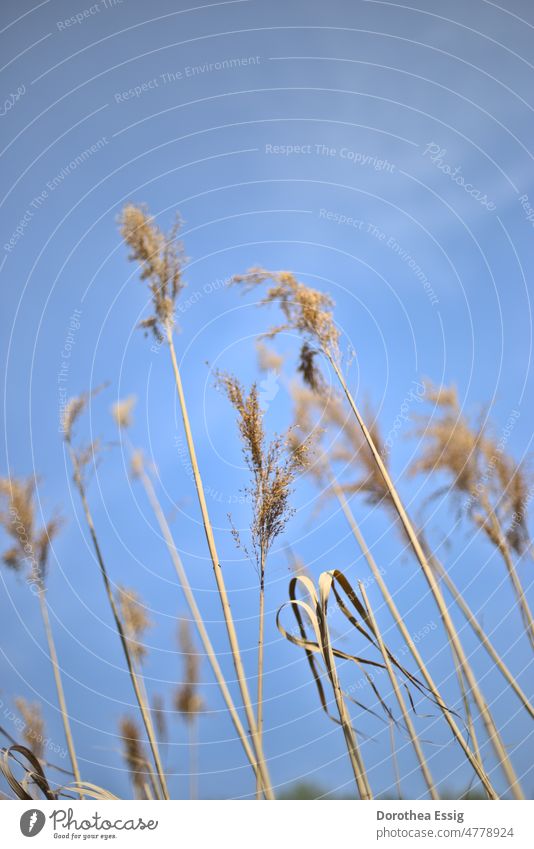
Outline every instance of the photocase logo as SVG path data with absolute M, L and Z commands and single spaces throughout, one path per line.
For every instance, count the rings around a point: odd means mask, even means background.
M 261 409 L 265 412 L 268 408 L 270 404 L 276 397 L 279 391 L 279 376 L 276 370 L 272 369 L 267 372 L 266 377 L 259 383 L 259 402 Z
M 40 833 L 44 826 L 46 821 L 45 815 L 41 810 L 33 809 L 23 813 L 20 820 L 20 828 L 23 835 L 27 837 L 32 837 Z

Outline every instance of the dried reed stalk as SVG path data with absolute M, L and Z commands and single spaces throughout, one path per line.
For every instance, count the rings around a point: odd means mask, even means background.
M 154 772 L 147 758 L 142 745 L 139 727 L 133 718 L 127 716 L 120 719 L 120 732 L 123 744 L 123 756 L 129 771 L 131 779 L 137 798 L 153 799 L 158 798 L 158 794 Z M 150 781 L 147 783 L 147 775 Z
M 195 650 L 188 621 L 183 618 L 179 624 L 179 644 L 181 652 L 184 657 L 184 681 L 175 694 L 175 708 L 183 717 L 188 729 L 189 769 L 189 799 L 198 799 L 198 714 L 204 710 L 204 703 L 198 691 L 199 673 L 199 657 Z
M 331 298 L 297 281 L 293 275 L 287 272 L 272 273 L 261 269 L 255 269 L 243 277 L 238 277 L 234 280 L 250 289 L 269 280 L 273 282 L 262 303 L 278 302 L 286 319 L 286 324 L 274 328 L 268 333 L 271 337 L 288 328 L 297 329 L 304 337 L 301 371 L 311 387 L 316 389 L 322 380 L 313 360 L 318 350 L 325 356 L 332 369 L 369 448 L 388 495 L 398 515 L 407 538 L 420 564 L 425 578 L 437 606 L 452 649 L 462 663 L 470 689 L 475 699 L 490 739 L 516 799 L 523 799 L 524 795 L 495 723 L 466 658 L 462 645 L 435 576 L 382 457 L 349 389 L 340 367 L 339 332 L 334 323 L 332 312 L 333 302 Z M 474 761 L 481 778 L 478 762 Z
M 170 798 L 165 775 L 162 765 L 149 708 L 135 666 L 134 660 L 113 593 L 111 584 L 100 545 L 87 497 L 84 473 L 88 464 L 94 461 L 96 447 L 93 443 L 82 449 L 75 449 L 73 443 L 73 426 L 86 407 L 90 396 L 85 394 L 76 398 L 71 399 L 66 408 L 63 422 L 64 436 L 73 470 L 73 478 L 80 497 L 82 507 L 115 625 L 123 650 L 128 671 L 147 735 L 161 790 L 164 800 Z
M 530 716 L 534 719 L 534 708 L 516 679 L 498 653 L 476 617 L 451 577 L 433 553 L 429 558 L 431 564 L 439 578 L 447 588 L 454 601 L 457 605 L 497 668 L 518 697 Z
M 363 476 L 360 480 L 342 487 L 343 492 L 361 493 L 370 505 L 383 507 L 397 522 L 397 515 L 387 491 L 370 454 L 362 444 L 360 431 L 355 431 L 352 420 L 347 420 L 337 398 L 326 398 L 304 388 L 290 387 L 296 406 L 296 417 L 309 433 L 312 428 L 311 408 L 316 407 L 328 422 L 340 430 L 342 441 L 334 447 L 330 453 L 332 460 L 337 459 L 352 467 L 355 460 L 362 468 Z M 415 528 L 416 532 L 430 565 L 445 585 L 467 621 L 499 670 L 519 698 L 529 714 L 534 717 L 534 708 L 521 688 L 516 679 L 500 656 L 474 614 L 449 575 L 430 548 L 421 528 Z M 375 418 L 371 431 L 375 444 L 378 446 L 382 457 L 386 455 Z M 455 463 L 465 462 L 466 450 L 457 450 Z M 333 478 L 332 469 L 326 466 L 326 475 L 331 483 Z M 455 393 L 450 388 L 445 394 L 445 398 L 455 398 Z M 321 475 L 321 467 L 319 463 L 317 471 Z M 496 457 L 496 448 L 492 452 Z
M 142 327 L 153 332 L 159 342 L 167 340 L 194 479 L 206 538 L 224 617 L 234 665 L 245 712 L 266 798 L 274 798 L 246 678 L 230 604 L 209 515 L 184 392 L 173 339 L 175 301 L 184 285 L 182 278 L 183 253 L 176 241 L 179 224 L 166 236 L 159 230 L 144 208 L 129 205 L 124 208 L 121 220 L 121 232 L 131 251 L 130 258 L 141 265 L 141 278 L 147 280 L 152 295 L 153 315 L 141 323 Z
M 359 587 L 370 622 L 371 628 L 375 635 L 381 653 L 406 727 L 408 732 L 430 795 L 433 800 L 439 800 L 439 796 L 432 776 L 424 755 L 418 736 L 410 716 L 396 676 L 375 617 L 371 607 L 363 584 L 359 581 Z
M 31 478 L 26 481 L 13 478 L 0 480 L 0 496 L 7 501 L 8 509 L 0 514 L 0 523 L 14 542 L 12 548 L 4 554 L 4 561 L 8 567 L 17 571 L 23 571 L 28 560 L 31 564 L 31 572 L 27 582 L 36 587 L 54 678 L 66 741 L 75 782 L 81 782 L 79 769 L 65 696 L 56 647 L 50 620 L 46 595 L 46 583 L 50 545 L 61 526 L 61 520 L 56 517 L 38 532 L 35 528 L 34 503 L 35 478 Z
M 425 398 L 438 409 L 438 416 L 417 416 L 415 433 L 425 441 L 425 447 L 421 457 L 411 465 L 410 474 L 442 470 L 450 476 L 452 493 L 464 497 L 468 515 L 497 549 L 502 557 L 515 595 L 527 637 L 534 649 L 534 620 L 513 560 L 512 551 L 519 555 L 523 554 L 530 544 L 527 522 L 527 507 L 529 499 L 530 477 L 523 464 L 518 464 L 504 450 L 504 441 L 496 441 L 485 426 L 471 426 L 461 411 L 455 387 L 437 387 L 427 380 L 425 386 Z M 503 522 L 509 526 L 504 530 Z
M 301 575 L 290 580 L 290 600 L 278 611 L 277 624 L 282 635 L 292 643 L 304 647 L 308 655 L 311 651 L 319 652 L 323 660 L 333 692 L 340 723 L 342 728 L 349 757 L 359 795 L 362 800 L 369 800 L 373 798 L 366 771 L 338 675 L 335 659 L 336 655 L 352 659 L 358 662 L 356 658 L 352 657 L 333 649 L 328 622 L 328 602 L 333 583 L 333 575 L 338 573 L 321 573 L 318 584 L 318 594 L 311 578 Z M 300 610 L 304 612 L 311 625 L 315 638 L 315 643 L 303 638 L 298 638 L 288 633 L 280 624 L 280 615 L 285 606 L 291 606 L 303 634 Z M 310 600 L 309 604 L 295 597 L 296 585 L 303 585 Z
M 246 755 L 257 778 L 260 773 L 256 762 L 256 758 L 252 749 L 229 690 L 210 639 L 180 556 L 176 547 L 171 531 L 151 480 L 145 469 L 142 456 L 139 451 L 132 454 L 132 474 L 140 479 L 161 531 L 191 614 L 195 623 L 199 636 L 233 723 Z
M 313 471 L 319 481 L 326 477 L 331 491 L 336 497 L 348 522 L 350 529 L 368 564 L 372 574 L 380 589 L 392 616 L 417 664 L 434 699 L 439 706 L 453 733 L 469 761 L 475 770 L 490 798 L 498 798 L 496 793 L 477 753 L 473 753 L 458 727 L 451 712 L 447 707 L 420 654 L 386 585 L 363 536 L 346 497 L 344 488 L 337 482 L 328 457 L 323 454 Z M 336 455 L 345 461 L 357 458 L 364 468 L 364 478 L 348 488 L 357 492 L 364 492 L 372 504 L 380 504 L 388 507 L 392 504 L 382 479 L 377 473 L 370 457 L 363 453 L 359 431 L 353 429 L 351 420 L 347 421 L 336 398 L 327 400 L 324 410 L 326 419 L 340 428 L 347 442 L 346 446 L 342 445 Z M 296 402 L 296 417 L 305 431 L 310 432 L 313 426 L 311 419 L 311 407 L 319 402 L 318 396 L 312 392 L 293 390 L 293 396 Z M 374 441 L 379 442 L 379 435 L 375 427 Z M 453 656 L 456 662 L 457 656 L 453 649 Z M 462 689 L 463 677 L 459 682 Z
M 204 489 L 196 454 L 187 408 L 170 328 L 167 328 L 167 339 L 170 350 L 173 369 L 182 415 L 192 470 L 194 477 L 206 537 L 224 617 L 234 665 L 252 741 L 254 748 L 266 798 L 273 799 L 274 797 L 252 706 L 250 694 L 241 657 L 237 635 L 221 566 L 219 560 L 205 496 Z
M 283 532 L 293 512 L 289 501 L 296 474 L 306 468 L 309 458 L 309 440 L 295 442 L 291 429 L 284 434 L 275 436 L 271 442 L 267 441 L 264 424 L 264 411 L 260 404 L 257 385 L 253 384 L 248 394 L 233 375 L 217 372 L 217 386 L 224 391 L 237 414 L 239 432 L 246 464 L 251 475 L 251 483 L 244 491 L 252 506 L 252 517 L 250 529 L 251 551 L 242 541 L 239 533 L 233 526 L 232 531 L 235 542 L 255 566 L 259 579 L 257 723 L 260 740 L 263 732 L 264 625 L 265 612 L 265 576 L 268 556 L 274 542 Z
M 400 612 L 397 607 L 383 579 L 380 571 L 367 545 L 341 487 L 333 481 L 332 488 L 337 497 L 354 536 L 368 564 L 372 574 L 379 587 L 394 620 L 419 668 L 434 699 L 439 706 L 446 721 L 468 760 L 478 776 L 489 798 L 494 799 L 499 798 L 485 769 L 483 764 L 469 746 L 459 728 L 452 713 L 445 703 L 419 651 L 416 646 Z

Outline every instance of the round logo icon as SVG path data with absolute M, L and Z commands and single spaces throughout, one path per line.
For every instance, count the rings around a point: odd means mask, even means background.
M 30 809 L 22 814 L 20 821 L 20 828 L 23 835 L 27 837 L 32 837 L 40 833 L 44 826 L 46 821 L 45 815 L 42 811 L 35 809 Z

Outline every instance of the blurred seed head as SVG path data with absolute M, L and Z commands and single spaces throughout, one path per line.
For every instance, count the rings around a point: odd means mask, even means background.
M 22 735 L 27 746 L 40 761 L 43 757 L 45 734 L 45 725 L 42 713 L 41 705 L 37 702 L 32 703 L 28 702 L 22 697 L 15 698 L 16 707 L 22 717 L 24 724 Z
M 146 631 L 154 624 L 149 617 L 146 607 L 140 596 L 132 589 L 123 586 L 119 586 L 118 591 L 118 601 L 121 618 L 123 622 L 130 649 L 134 658 L 138 663 L 142 663 L 148 653 L 143 641 Z
M 175 708 L 183 717 L 185 721 L 189 723 L 193 721 L 198 713 L 204 710 L 204 704 L 201 696 L 198 691 L 200 667 L 200 659 L 192 639 L 190 624 L 188 620 L 182 618 L 179 623 L 178 638 L 179 647 L 184 660 L 184 668 L 183 683 L 176 689 L 174 703 Z
M 414 432 L 422 441 L 423 447 L 420 457 L 412 463 L 409 472 L 413 475 L 420 473 L 434 474 L 442 472 L 449 476 L 451 492 L 465 497 L 469 515 L 484 532 L 495 546 L 501 545 L 500 535 L 487 512 L 494 511 L 508 544 L 520 555 L 530 544 L 527 522 L 527 511 L 532 489 L 532 477 L 525 463 L 517 463 L 505 450 L 504 444 L 495 439 L 487 425 L 472 426 L 461 412 L 455 387 L 437 387 L 425 382 L 425 397 L 438 408 L 431 415 L 414 417 L 416 424 Z
M 268 372 L 275 371 L 278 375 L 282 370 L 284 362 L 284 357 L 280 355 L 271 347 L 259 340 L 256 343 L 257 358 L 258 360 L 258 366 L 261 371 Z
M 145 785 L 147 780 L 148 766 L 146 755 L 141 740 L 141 736 L 139 726 L 131 716 L 126 716 L 120 719 L 119 725 L 123 746 L 123 756 L 131 777 L 132 783 L 136 792 L 139 797 L 145 797 Z
M 120 429 L 125 429 L 131 426 L 133 419 L 133 411 L 137 403 L 137 399 L 134 395 L 117 401 L 112 405 L 111 410 L 112 415 L 115 422 Z

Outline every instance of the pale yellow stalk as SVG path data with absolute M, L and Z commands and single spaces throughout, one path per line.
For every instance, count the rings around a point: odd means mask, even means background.
M 518 576 L 510 549 L 498 518 L 487 496 L 483 495 L 480 500 L 485 510 L 492 529 L 492 536 L 503 559 L 517 599 L 526 634 L 530 642 L 532 648 L 534 648 L 534 622 L 530 608 L 522 586 Z
M 400 688 L 387 650 L 384 644 L 383 639 L 363 585 L 360 581 L 359 586 L 368 616 L 382 656 L 391 683 L 406 727 L 408 732 L 430 795 L 433 800 L 439 800 L 439 796 L 432 776 L 424 755 L 418 736 L 409 714 Z
M 48 644 L 50 658 L 52 665 L 55 682 L 63 724 L 65 736 L 75 782 L 81 785 L 81 779 L 74 744 L 59 666 L 57 653 L 50 622 L 46 597 L 46 590 L 44 586 L 40 586 L 38 594 L 41 613 Z
M 429 690 L 438 705 L 453 734 L 483 785 L 486 792 L 491 800 L 499 798 L 483 765 L 469 747 L 456 722 L 453 715 L 446 705 L 404 621 L 383 579 L 379 569 L 365 541 L 348 503 L 344 493 L 339 485 L 334 481 L 332 486 L 355 538 L 362 551 L 376 582 L 379 587 L 394 620 L 421 672 Z
M 432 556 L 431 563 L 440 579 L 445 585 L 466 619 L 498 669 L 516 694 L 531 717 L 534 718 L 534 708 L 528 698 L 511 672 L 496 650 L 453 580 L 436 557 Z
M 198 632 L 201 641 L 220 689 L 231 718 L 247 757 L 257 777 L 259 773 L 254 753 L 251 747 L 245 730 L 242 724 L 218 661 L 216 654 L 208 634 L 180 556 L 176 548 L 171 531 L 151 480 L 143 465 L 139 465 L 136 469 L 159 525 L 176 572 L 181 587 Z
M 270 799 L 274 797 L 252 706 L 251 699 L 242 661 L 236 632 L 223 574 L 219 560 L 206 502 L 202 479 L 200 474 L 190 422 L 173 340 L 171 324 L 167 323 L 166 330 L 172 365 L 183 421 L 187 444 L 207 542 L 224 617 L 233 660 L 257 762 L 262 775 L 263 787 L 266 798 Z
M 75 481 L 80 497 L 85 517 L 111 609 L 115 624 L 123 649 L 129 674 L 148 738 L 164 800 L 170 799 L 165 775 L 162 764 L 148 705 L 144 701 L 142 690 L 136 672 L 114 597 L 89 506 L 80 472 L 75 454 L 70 444 L 69 449 L 71 460 L 75 474 Z
M 466 656 L 436 579 L 406 511 L 371 435 L 354 401 L 339 367 L 335 359 L 329 352 L 325 351 L 360 427 L 383 479 L 386 487 L 399 516 L 405 532 L 419 562 L 428 585 L 436 603 L 452 649 L 456 652 L 464 670 L 466 680 L 476 702 L 490 739 L 515 798 L 524 799 L 522 788 L 512 765 L 488 706 L 479 688 Z

